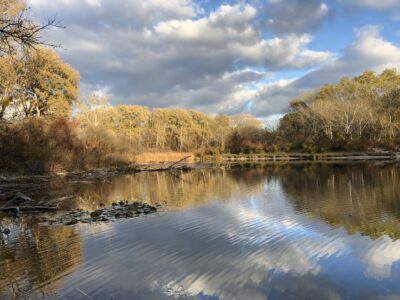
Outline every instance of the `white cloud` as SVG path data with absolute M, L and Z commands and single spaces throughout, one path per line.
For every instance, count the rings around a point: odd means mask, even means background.
M 367 69 L 379 71 L 385 68 L 399 66 L 400 48 L 383 38 L 376 26 L 363 27 L 356 31 L 354 42 L 344 49 L 341 56 L 336 58 L 331 52 L 309 49 L 313 37 L 305 32 L 317 29 L 330 14 L 330 10 L 324 2 L 317 0 L 298 1 L 292 0 L 293 7 L 285 6 L 282 0 L 270 0 L 263 9 L 270 10 L 269 20 L 273 20 L 282 15 L 279 22 L 290 19 L 295 20 L 297 30 L 280 25 L 282 35 L 266 37 L 260 26 L 260 15 L 255 6 L 245 3 L 234 5 L 224 4 L 206 13 L 193 0 L 177 0 L 165 1 L 159 0 L 131 1 L 116 0 L 112 2 L 104 0 L 65 0 L 59 1 L 41 0 L 29 0 L 36 16 L 57 14 L 66 26 L 66 30 L 50 31 L 48 39 L 57 43 L 61 43 L 66 50 L 59 50 L 63 58 L 81 72 L 82 86 L 85 90 L 105 88 L 111 93 L 113 103 L 126 103 L 165 107 L 170 106 L 199 109 L 208 112 L 238 113 L 245 109 L 254 108 L 254 112 L 259 116 L 282 112 L 290 101 L 300 93 L 317 88 L 323 84 L 337 82 L 342 75 L 353 76 Z M 315 70 L 291 82 L 287 80 L 273 82 L 267 85 L 260 83 L 272 77 L 274 71 Z M 316 12 L 309 17 L 303 14 L 300 6 L 311 5 Z M 291 13 L 298 14 L 297 19 Z
M 131 0 L 83 0 L 28 0 L 29 4 L 38 15 L 57 15 L 67 27 L 76 26 L 82 26 L 85 31 L 96 28 L 100 29 L 106 26 L 115 29 L 122 27 L 143 28 L 147 26 L 151 26 L 163 20 L 191 18 L 196 16 L 199 11 L 197 5 L 191 0 L 145 0 L 141 1 Z
M 282 111 L 287 107 L 288 103 L 301 93 L 317 88 L 327 83 L 337 83 L 342 76 L 354 76 L 368 69 L 373 71 L 380 72 L 387 68 L 395 68 L 400 69 L 400 47 L 384 39 L 380 34 L 380 28 L 377 26 L 367 26 L 357 30 L 355 34 L 355 41 L 344 50 L 341 56 L 318 69 L 303 76 L 284 86 L 280 86 L 279 82 L 265 87 L 260 92 L 255 102 L 256 106 L 255 112 L 261 116 L 272 113 Z
M 292 34 L 266 38 L 257 24 L 257 9 L 251 5 L 222 5 L 207 14 L 191 0 L 179 0 L 163 1 L 159 0 L 129 1 L 117 0 L 112 2 L 104 0 L 91 0 L 84 5 L 78 0 L 61 1 L 39 0 L 31 0 L 30 4 L 37 16 L 58 14 L 63 23 L 67 26 L 66 30 L 50 31 L 48 39 L 61 44 L 66 50 L 60 50 L 62 57 L 69 63 L 80 71 L 84 88 L 106 86 L 110 92 L 114 103 L 128 103 L 155 106 L 177 106 L 199 109 L 208 112 L 240 112 L 258 92 L 253 86 L 275 71 L 316 67 L 332 57 L 332 53 L 308 49 L 312 39 L 309 34 Z
M 309 35 L 291 35 L 281 38 L 277 37 L 269 39 L 260 38 L 260 34 L 252 25 L 252 20 L 256 17 L 256 12 L 254 8 L 248 5 L 243 7 L 238 5 L 234 6 L 224 5 L 217 10 L 206 17 L 195 20 L 176 20 L 160 23 L 155 28 L 155 32 L 159 35 L 156 37 L 165 39 L 177 45 L 182 42 L 186 47 L 197 47 L 191 50 L 194 60 L 199 48 L 204 49 L 209 57 L 221 55 L 224 57 L 231 57 L 231 61 L 237 61 L 246 64 L 250 64 L 271 69 L 294 68 L 301 68 L 313 66 L 322 62 L 331 57 L 331 53 L 325 52 L 313 51 L 305 48 L 312 41 Z

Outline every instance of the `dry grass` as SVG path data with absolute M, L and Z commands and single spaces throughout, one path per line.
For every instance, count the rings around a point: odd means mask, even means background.
M 184 158 L 184 157 L 191 156 L 187 161 L 193 161 L 195 157 L 194 153 L 188 152 L 179 152 L 167 151 L 165 152 L 146 152 L 136 155 L 135 159 L 137 163 L 153 163 L 168 162 L 177 161 Z

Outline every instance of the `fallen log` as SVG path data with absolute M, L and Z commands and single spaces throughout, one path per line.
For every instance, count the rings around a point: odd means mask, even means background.
M 172 169 L 172 167 L 185 160 L 191 157 L 190 155 L 188 156 L 183 158 L 177 161 L 168 167 L 168 169 Z
M 185 160 L 186 160 L 192 156 L 187 156 L 175 162 L 174 162 L 169 166 L 163 167 L 165 166 L 160 166 L 160 164 L 150 165 L 139 167 L 138 168 L 139 171 L 155 172 L 162 171 L 169 171 L 178 169 L 173 167 L 175 166 Z M 187 168 L 189 169 L 190 168 L 186 166 L 186 168 Z M 163 163 L 162 165 L 164 165 Z
M 18 214 L 19 212 L 19 208 L 17 207 L 9 207 L 5 208 L 0 208 L 0 212 L 9 213 Z
M 50 200 L 45 202 L 46 204 L 50 205 L 58 203 L 63 201 L 68 200 L 75 198 L 75 196 L 73 195 L 68 195 L 70 196 L 66 196 Z
M 10 204 L 15 205 L 13 206 L 19 205 L 22 203 L 28 202 L 32 202 L 33 201 L 32 198 L 31 198 L 24 194 L 20 192 L 15 192 L 17 193 L 12 194 L 12 196 L 10 196 L 10 200 L 6 202 L 3 206 L 4 207 L 10 206 Z
M 18 213 L 21 212 L 46 212 L 57 211 L 58 209 L 57 207 L 53 206 L 23 206 L 21 207 L 6 207 L 0 208 L 0 212 Z

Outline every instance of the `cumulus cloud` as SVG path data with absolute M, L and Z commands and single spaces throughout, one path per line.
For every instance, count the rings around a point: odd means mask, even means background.
M 166 1 L 160 0 L 131 1 L 117 0 L 110 1 L 104 0 L 60 0 L 56 1 L 46 0 L 28 0 L 31 7 L 37 12 L 44 14 L 57 14 L 62 20 L 66 22 L 68 27 L 75 26 L 85 26 L 85 29 L 94 28 L 100 29 L 103 27 L 110 27 L 115 28 L 121 26 L 127 26 L 135 28 L 141 28 L 153 25 L 163 20 L 189 18 L 194 17 L 198 12 L 198 7 L 194 4 L 192 0 L 170 0 Z
M 279 34 L 294 33 L 306 33 L 314 31 L 320 27 L 323 23 L 326 20 L 333 14 L 327 5 L 327 4 L 319 0 L 270 0 L 268 4 L 265 6 L 266 14 L 270 17 L 267 22 L 267 27 Z
M 331 10 L 322 0 L 270 0 L 262 5 L 262 10 L 253 2 L 241 2 L 235 5 L 223 4 L 206 12 L 195 0 L 175 0 L 167 1 L 157 0 L 131 1 L 119 0 L 112 1 L 102 0 L 29 0 L 30 5 L 37 18 L 56 14 L 68 29 L 50 31 L 47 40 L 64 45 L 59 51 L 64 60 L 80 71 L 82 80 L 81 90 L 85 93 L 92 89 L 107 91 L 113 104 L 123 103 L 147 105 L 151 107 L 180 107 L 197 109 L 210 113 L 237 113 L 254 108 L 254 112 L 259 116 L 282 112 L 290 101 L 300 93 L 318 87 L 323 84 L 337 82 L 342 75 L 353 76 L 367 69 L 378 70 L 399 65 L 400 52 L 398 47 L 381 36 L 377 26 L 364 27 L 356 31 L 354 42 L 344 49 L 340 58 L 327 51 L 316 51 L 311 48 L 313 38 L 309 33 L 319 27 L 331 14 Z M 289 70 L 312 71 L 302 77 L 291 80 L 279 75 Z M 276 34 L 267 36 L 262 25 L 266 23 Z M 380 7 L 387 6 L 392 2 L 381 0 Z M 286 78 L 268 84 L 274 78 Z M 371 6 L 373 1 L 362 1 Z M 265 20 L 262 12 L 269 14 Z M 352 0 L 353 6 L 358 1 Z
M 326 83 L 337 83 L 342 76 L 354 76 L 361 73 L 367 69 L 380 72 L 387 68 L 400 68 L 400 47 L 384 39 L 380 34 L 380 28 L 377 26 L 366 26 L 355 31 L 355 41 L 344 50 L 341 56 L 320 68 L 292 81 L 278 81 L 262 87 L 255 101 L 255 112 L 261 116 L 272 113 L 285 110 L 289 102 L 300 94 L 310 90 L 315 89 Z
M 163 1 L 159 0 L 125 1 L 88 0 L 84 2 L 77 0 L 61 0 L 56 2 L 48 0 L 31 0 L 30 4 L 37 16 L 57 14 L 68 29 L 51 31 L 49 39 L 62 44 L 64 49 L 59 52 L 65 60 L 80 71 L 83 89 L 100 88 L 109 91 L 113 103 L 127 103 L 154 106 L 176 106 L 199 109 L 208 112 L 240 112 L 255 95 L 257 91 L 251 86 L 260 81 L 270 77 L 273 71 L 312 68 L 319 65 L 332 57 L 332 53 L 308 49 L 312 39 L 308 34 L 291 34 L 268 38 L 264 37 L 257 24 L 257 9 L 250 4 L 222 5 L 206 13 L 197 4 L 190 0 L 179 0 Z

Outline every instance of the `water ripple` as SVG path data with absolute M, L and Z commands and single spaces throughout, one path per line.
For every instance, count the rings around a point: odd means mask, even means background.
M 257 177 L 248 170 L 222 174 L 214 172 L 198 181 L 196 174 L 184 173 L 188 187 L 181 186 L 169 194 L 179 198 L 167 199 L 170 211 L 156 215 L 107 224 L 70 227 L 43 227 L 23 218 L 19 220 L 2 219 L 0 225 L 12 229 L 11 235 L 0 238 L 0 298 L 31 296 L 35 298 L 88 299 L 158 299 L 182 298 L 189 299 L 285 299 L 295 296 L 299 299 L 362 299 L 384 297 L 400 298 L 400 241 L 397 237 L 400 229 L 400 189 L 393 189 L 393 181 L 400 179 L 400 173 L 396 166 L 375 169 L 369 165 L 362 167 L 310 167 L 305 170 L 298 166 L 254 171 Z M 121 179 L 122 183 L 139 183 L 141 196 L 146 197 L 147 180 L 151 183 L 152 177 Z M 187 190 L 193 190 L 196 182 L 201 190 L 192 192 L 186 203 L 183 198 Z M 123 184 L 117 183 L 119 195 L 123 194 Z M 150 190 L 153 196 L 163 191 Z M 202 188 L 206 177 L 208 189 Z M 171 180 L 165 175 L 158 180 Z

